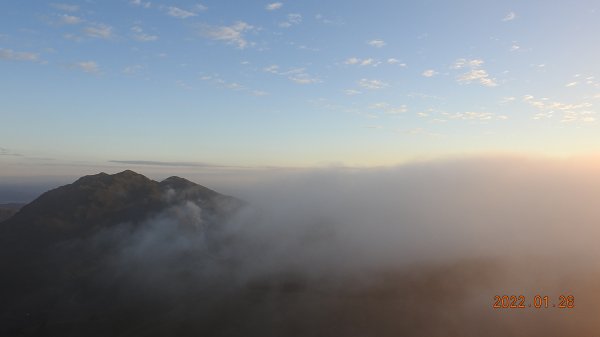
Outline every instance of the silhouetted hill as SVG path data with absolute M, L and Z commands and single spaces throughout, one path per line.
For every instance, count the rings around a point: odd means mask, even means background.
M 171 177 L 159 183 L 130 170 L 112 175 L 104 173 L 82 177 L 73 183 L 46 192 L 0 224 L 0 335 L 35 335 L 45 330 L 51 316 L 60 320 L 79 321 L 81 312 L 86 318 L 94 314 L 108 313 L 106 299 L 129 301 L 118 295 L 121 289 L 130 291 L 136 287 L 131 283 L 135 277 L 124 276 L 121 280 L 116 274 L 121 256 L 130 257 L 128 250 L 136 245 L 143 246 L 144 235 L 151 232 L 158 241 L 177 237 L 186 238 L 181 233 L 201 232 L 208 241 L 211 233 L 217 233 L 219 225 L 226 222 L 243 204 L 240 200 L 219 193 L 179 177 Z M 188 253 L 179 251 L 172 254 L 174 266 Z M 167 268 L 163 262 L 152 261 L 157 263 L 155 268 L 149 266 L 143 267 L 160 270 Z M 161 249 L 160 242 L 148 249 Z M 64 334 L 63 329 L 53 330 Z
M 10 203 L 6 204 L 0 204 L 0 222 L 1 222 L 9 218 L 18 212 L 19 209 L 25 205 L 26 204 L 16 203 Z
M 20 211 L 0 226 L 0 233 L 5 232 L 4 237 L 19 235 L 37 236 L 41 241 L 62 240 L 89 234 L 107 226 L 113 226 L 125 222 L 135 224 L 158 214 L 171 206 L 188 201 L 192 202 L 209 211 L 206 216 L 215 217 L 222 216 L 236 207 L 240 206 L 241 202 L 232 197 L 228 197 L 179 177 L 170 177 L 159 183 L 130 170 L 112 175 L 102 173 L 83 177 L 71 184 L 48 191 L 30 203 L 22 207 Z

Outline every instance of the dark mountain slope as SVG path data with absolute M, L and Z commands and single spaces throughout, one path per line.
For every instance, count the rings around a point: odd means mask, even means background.
M 11 217 L 18 212 L 19 209 L 24 206 L 24 204 L 18 203 L 10 203 L 6 204 L 0 204 L 0 222 L 1 222 Z
M 106 316 L 113 312 L 109 307 L 115 304 L 132 305 L 148 295 L 124 295 L 142 289 L 145 275 L 155 273 L 159 275 L 185 273 L 190 265 L 187 261 L 193 258 L 189 252 L 208 251 L 203 246 L 201 251 L 193 245 L 199 242 L 194 238 L 200 234 L 208 240 L 244 203 L 179 177 L 171 177 L 161 182 L 154 181 L 131 170 L 112 175 L 104 173 L 83 177 L 73 183 L 47 192 L 23 207 L 14 215 L 0 224 L 0 299 L 0 336 L 47 334 L 45 328 L 51 321 L 53 326 L 62 322 L 85 322 L 94 315 Z M 179 250 L 162 252 L 161 247 L 179 247 L 168 240 L 187 240 L 186 233 L 201 233 L 190 235 L 190 243 Z M 155 251 L 160 261 L 147 258 Z M 129 250 L 149 249 L 141 255 Z M 146 244 L 150 240 L 155 240 L 154 244 Z
M 183 202 L 190 201 L 208 208 L 217 215 L 228 211 L 227 207 L 233 207 L 241 205 L 238 200 L 228 197 L 179 177 L 171 177 L 159 183 L 129 170 L 112 175 L 104 173 L 83 177 L 71 184 L 60 187 L 45 193 L 31 203 L 26 205 L 15 215 L 0 226 L 3 230 L 11 233 L 32 234 L 43 233 L 55 239 L 63 239 L 88 234 L 106 226 L 111 226 L 124 222 L 137 223 L 156 215 L 169 207 Z

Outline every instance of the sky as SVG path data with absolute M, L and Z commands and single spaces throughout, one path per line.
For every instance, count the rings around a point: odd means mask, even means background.
M 196 170 L 207 168 L 312 167 L 331 165 L 367 167 L 393 165 L 422 159 L 471 154 L 510 153 L 563 156 L 597 153 L 600 148 L 599 108 L 600 102 L 600 3 L 593 1 L 280 1 L 232 1 L 122 0 L 57 2 L 53 1 L 2 1 L 0 7 L 0 177 L 42 175 L 126 167 L 185 168 Z

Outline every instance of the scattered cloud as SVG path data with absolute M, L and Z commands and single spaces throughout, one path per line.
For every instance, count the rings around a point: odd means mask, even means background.
M 124 68 L 122 72 L 127 75 L 134 75 L 138 73 L 145 68 L 141 65 L 132 65 Z
M 460 112 L 454 113 L 442 112 L 442 115 L 450 119 L 458 120 L 475 121 L 506 120 L 508 117 L 504 115 L 498 115 L 494 113 L 488 112 L 474 112 Z
M 302 21 L 302 16 L 301 14 L 293 13 L 292 14 L 288 14 L 287 19 L 286 21 L 279 23 L 279 26 L 283 28 L 288 28 L 294 25 L 297 25 L 301 23 Z
M 468 59 L 461 58 L 463 59 L 458 59 L 453 66 L 453 69 L 461 69 L 467 67 L 473 68 L 477 68 L 481 67 L 484 63 L 484 61 L 480 59 L 466 60 Z
M 138 41 L 145 42 L 155 41 L 158 40 L 158 36 L 154 35 L 146 34 L 140 26 L 133 26 L 131 29 L 133 38 Z
M 82 61 L 72 64 L 71 67 L 73 69 L 77 69 L 87 73 L 99 73 L 100 69 L 98 64 L 94 61 Z
M 316 20 L 324 24 L 331 25 L 342 25 L 345 23 L 339 19 L 332 20 L 328 18 L 321 14 L 316 14 L 315 17 Z
M 156 166 L 182 167 L 195 167 L 218 168 L 245 168 L 242 166 L 238 166 L 224 165 L 214 164 L 199 162 L 183 162 L 161 161 L 135 160 L 110 160 L 107 162 L 112 163 L 130 165 Z
M 84 32 L 88 37 L 107 39 L 111 38 L 113 33 L 113 29 L 111 26 L 104 24 L 92 24 L 84 29 Z
M 510 96 L 508 97 L 503 97 L 500 102 L 500 104 L 505 104 L 510 103 L 516 101 L 516 97 Z
M 384 113 L 386 114 L 393 115 L 404 113 L 408 111 L 408 109 L 406 105 L 397 106 L 397 107 L 392 106 L 388 103 L 384 102 L 377 102 L 379 103 L 370 104 L 369 109 L 375 110 L 379 110 Z
M 279 74 L 279 66 L 277 65 L 271 65 L 262 69 L 265 71 L 268 72 L 275 74 Z
M 567 84 L 566 83 L 565 87 L 572 87 L 577 85 L 579 83 L 577 82 L 571 82 Z
M 460 76 L 458 79 L 459 82 L 470 83 L 474 81 L 478 82 L 482 85 L 490 87 L 494 87 L 498 85 L 497 84 L 494 79 L 491 79 L 486 71 L 482 69 L 475 69 L 477 70 L 472 70 Z
M 83 38 L 80 36 L 75 34 L 69 33 L 65 33 L 63 36 L 65 39 L 77 42 L 79 42 L 83 41 Z
M 6 60 L 21 61 L 29 61 L 34 62 L 39 61 L 39 54 L 35 53 L 27 52 L 20 52 L 9 49 L 0 48 L 0 59 Z
M 453 66 L 454 69 L 461 69 L 466 68 L 471 70 L 460 75 L 457 79 L 459 83 L 464 83 L 468 84 L 473 82 L 477 82 L 482 85 L 489 87 L 493 87 L 497 86 L 496 80 L 490 77 L 486 70 L 482 68 L 484 61 L 480 59 L 466 60 L 468 59 L 458 59 Z
M 431 69 L 427 69 L 429 70 L 425 70 L 422 74 L 422 76 L 427 77 L 432 77 L 438 74 L 435 70 Z
M 362 93 L 363 92 L 353 89 L 346 89 L 345 91 L 344 89 L 344 94 L 350 96 L 358 95 Z
M 280 71 L 279 65 L 271 65 L 264 68 L 263 67 L 263 71 L 278 75 L 285 76 L 290 80 L 296 83 L 301 84 L 307 84 L 318 83 L 322 82 L 318 77 L 312 76 L 307 73 L 305 68 L 293 68 L 286 71 Z
M 151 6 L 151 2 L 145 2 L 141 0 L 131 0 L 130 3 L 131 4 L 136 6 L 140 6 L 144 8 L 150 8 Z
M 70 25 L 74 25 L 82 23 L 84 21 L 81 18 L 73 15 L 63 14 L 64 15 L 59 15 L 60 21 L 60 23 Z
M 513 44 L 510 49 L 511 52 L 514 52 L 520 50 L 521 48 L 518 44 L 514 43 Z
M 265 9 L 269 11 L 273 11 L 282 8 L 283 4 L 284 3 L 278 2 L 274 2 L 276 3 L 271 3 L 266 6 Z
M 245 32 L 253 31 L 255 28 L 251 25 L 242 21 L 239 21 L 230 26 L 208 26 L 204 27 L 202 34 L 206 37 L 214 40 L 221 41 L 225 42 L 227 44 L 236 45 L 239 49 L 243 49 L 247 47 L 249 43 L 244 37 Z
M 386 44 L 383 40 L 379 39 L 375 39 L 367 42 L 368 45 L 378 48 L 384 47 Z
M 393 65 L 396 64 L 402 67 L 406 67 L 406 63 L 403 63 L 399 60 L 395 58 L 388 58 L 386 62 Z
M 384 82 L 380 80 L 369 79 L 363 78 L 358 81 L 358 85 L 364 88 L 373 90 L 382 89 L 388 86 L 388 83 Z
M 269 93 L 265 91 L 259 90 L 251 90 L 250 93 L 255 96 L 265 96 L 269 95 Z
M 538 120 L 552 119 L 556 114 L 560 114 L 560 121 L 564 123 L 578 122 L 591 123 L 596 121 L 596 112 L 592 110 L 593 106 L 590 102 L 584 102 L 577 104 L 569 104 L 553 101 L 547 98 L 541 98 L 537 99 L 531 95 L 526 95 L 522 98 L 524 102 L 537 109 L 538 111 L 531 119 Z
M 288 77 L 288 79 L 296 83 L 301 84 L 307 84 L 318 83 L 322 82 L 319 78 L 315 77 L 303 72 L 293 74 Z
M 56 9 L 68 12 L 74 12 L 78 11 L 80 7 L 78 5 L 74 5 L 61 3 L 52 3 L 51 6 Z
M 351 57 L 353 58 L 348 58 L 344 63 L 348 65 L 352 65 L 369 66 L 376 66 L 380 64 L 382 62 L 378 62 L 372 58 L 362 59 L 357 58 L 355 57 Z
M 182 9 L 174 6 L 171 6 L 167 8 L 167 13 L 169 16 L 181 19 L 185 19 L 191 17 L 197 16 L 198 14 L 194 12 L 185 10 Z
M 512 11 L 508 13 L 502 20 L 504 22 L 511 21 L 515 19 L 516 19 L 516 14 Z
M 255 96 L 265 96 L 269 94 L 268 92 L 260 90 L 252 89 L 240 83 L 236 82 L 232 82 L 225 80 L 218 75 L 204 75 L 199 78 L 203 81 L 209 82 L 220 88 L 223 88 L 231 90 L 245 92 Z M 190 89 L 194 89 L 188 86 L 183 88 Z

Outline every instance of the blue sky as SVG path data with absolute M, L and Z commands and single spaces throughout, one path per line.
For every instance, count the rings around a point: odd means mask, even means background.
M 0 164 L 0 175 L 43 174 L 49 165 L 75 168 L 81 165 L 123 165 L 112 161 L 145 161 L 220 165 L 302 167 L 336 164 L 360 166 L 390 165 L 422 158 L 501 152 L 549 155 L 576 155 L 599 152 L 600 138 L 597 113 L 600 102 L 600 75 L 597 61 L 600 57 L 600 4 L 594 1 L 280 1 L 109 1 L 3 1 L 0 5 Z

